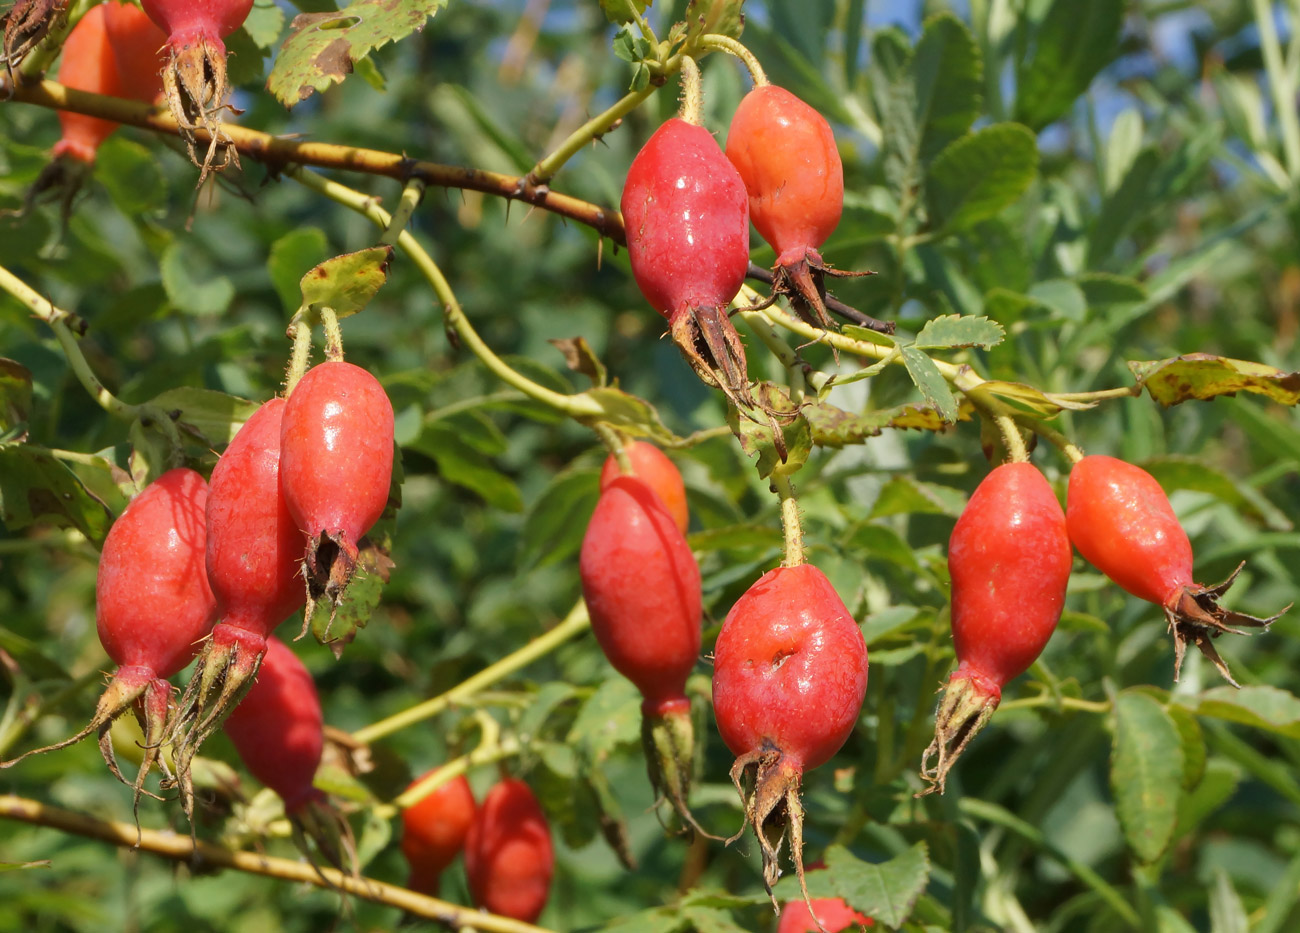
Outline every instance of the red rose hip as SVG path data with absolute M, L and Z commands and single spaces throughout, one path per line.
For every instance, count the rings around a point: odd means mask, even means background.
M 549 827 L 544 814 L 529 786 L 518 779 L 505 779 L 492 788 L 484 799 L 470 827 L 465 847 L 465 865 L 470 891 L 475 904 L 493 913 L 530 923 L 539 917 L 548 899 L 554 864 L 554 857 Z

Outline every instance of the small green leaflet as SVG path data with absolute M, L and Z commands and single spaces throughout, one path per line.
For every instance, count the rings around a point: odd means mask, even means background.
M 912 345 L 919 349 L 952 349 L 969 347 L 992 348 L 1003 341 L 1006 333 L 1001 325 L 984 316 L 964 316 L 952 314 L 936 317 L 925 324 Z
M 300 281 L 303 304 L 290 322 L 296 324 L 301 322 L 316 323 L 320 308 L 330 307 L 339 319 L 355 314 L 364 309 L 387 280 L 388 266 L 393 250 L 391 246 L 378 246 L 334 257 L 314 267 Z
M 826 850 L 826 870 L 807 873 L 808 890 L 813 897 L 842 897 L 853 909 L 871 917 L 891 929 L 901 926 L 908 918 L 917 900 L 924 891 L 929 881 L 930 865 L 927 846 L 920 842 L 887 862 L 871 863 L 858 859 L 842 846 L 835 845 Z M 797 878 L 792 873 L 775 886 L 774 895 L 779 900 L 799 900 L 801 895 Z
M 952 423 L 957 420 L 958 406 L 950 388 L 934 362 L 920 350 L 910 346 L 902 348 L 901 352 L 909 374 L 927 402 L 933 405 L 945 422 Z
M 1176 824 L 1184 770 L 1184 754 L 1179 730 L 1160 702 L 1145 692 L 1126 690 L 1116 699 L 1111 770 L 1111 785 L 1121 826 L 1130 848 L 1141 861 L 1149 863 L 1158 858 L 1170 843 Z
M 446 4 L 446 0 L 404 0 L 400 4 L 388 0 L 356 0 L 337 12 L 303 13 L 295 17 L 290 26 L 291 32 L 282 44 L 266 86 L 284 106 L 291 107 L 311 95 L 343 80 L 354 69 L 354 62 L 387 43 L 399 40 L 423 28 L 428 19 Z

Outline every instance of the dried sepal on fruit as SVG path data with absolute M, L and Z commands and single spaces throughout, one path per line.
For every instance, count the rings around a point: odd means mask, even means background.
M 719 632 L 714 654 L 713 702 L 719 733 L 736 757 L 730 774 L 745 807 L 745 823 L 733 842 L 751 825 L 760 844 L 764 883 L 770 893 L 779 876 L 779 851 L 788 836 L 791 859 L 808 903 L 802 854 L 803 809 L 800 797 L 802 774 L 831 760 L 855 727 L 866 689 L 868 670 L 867 648 L 862 633 L 828 579 L 813 565 L 802 564 L 770 570 L 750 587 L 732 607 Z
M 176 778 L 187 814 L 192 813 L 193 797 L 189 771 L 194 755 L 252 685 L 266 648 L 266 639 L 277 626 L 303 604 L 303 586 L 297 576 L 302 553 L 302 537 L 285 503 L 279 482 L 280 432 L 286 402 L 278 396 L 263 404 L 239 430 L 213 470 L 206 515 L 207 537 L 206 560 L 208 579 L 218 602 L 219 617 L 182 697 L 172 737 L 176 743 Z
M 229 104 L 230 90 L 226 75 L 226 50 L 223 39 L 242 25 L 252 7 L 252 0 L 140 0 L 144 11 L 166 34 L 170 60 L 163 73 L 164 87 L 168 105 L 186 143 L 191 160 L 201 168 L 199 184 L 205 180 L 210 171 L 220 169 L 231 163 L 238 167 L 237 151 L 222 128 L 223 111 L 235 109 Z M 208 135 L 207 148 L 200 160 L 196 148 L 199 131 Z
M 1244 562 L 1221 584 L 1206 586 L 1194 582 L 1192 545 L 1160 484 L 1149 472 L 1124 461 L 1101 454 L 1083 457 L 1071 470 L 1067 499 L 1066 519 L 1070 540 L 1086 560 L 1129 593 L 1162 607 L 1175 645 L 1174 681 L 1178 680 L 1187 643 L 1195 645 L 1229 683 L 1239 686 L 1212 642 L 1222 633 L 1247 634 L 1246 629 L 1265 629 L 1291 608 L 1290 604 L 1272 617 L 1257 617 L 1221 607 L 1218 602 L 1234 582 Z
M 997 467 L 979 484 L 955 526 L 949 541 L 948 566 L 952 582 L 951 625 L 958 666 L 945 686 L 936 716 L 935 737 L 922 756 L 921 775 L 929 784 L 920 794 L 944 791 L 947 774 L 974 736 L 985 726 L 1000 702 L 1002 686 L 1026 670 L 1038 658 L 1056 627 L 1063 608 L 1072 559 L 1063 512 L 1047 479 L 1029 462 L 1012 462 Z
M 105 540 L 96 578 L 96 622 L 99 639 L 109 657 L 118 665 L 88 726 L 67 740 L 29 754 L 63 748 L 97 731 L 102 756 L 115 777 L 133 787 L 137 806 L 146 776 L 156 764 L 167 773 L 167 763 L 160 755 L 172 707 L 173 689 L 167 680 L 189 664 L 214 623 L 217 606 L 204 566 L 206 538 L 205 514 L 209 485 L 194 471 L 178 467 L 163 474 L 135 498 L 113 524 Z M 135 780 L 126 781 L 114 756 L 110 731 L 113 721 L 129 710 L 136 714 L 144 734 L 143 757 Z M 0 765 L 7 768 L 20 758 Z
M 359 867 L 354 836 L 346 819 L 313 784 L 324 746 L 323 715 L 314 681 L 302 662 L 284 643 L 273 637 L 268 639 L 255 682 L 223 722 L 223 728 L 248 771 L 281 798 L 299 848 L 310 859 L 314 857 L 313 847 L 338 869 L 358 873 Z

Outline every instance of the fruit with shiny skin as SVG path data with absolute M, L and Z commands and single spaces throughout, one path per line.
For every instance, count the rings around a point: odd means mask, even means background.
M 286 403 L 278 396 L 264 403 L 238 431 L 212 471 L 206 518 L 207 535 L 206 564 L 209 581 L 217 600 L 220 619 L 187 684 L 175 730 L 177 777 L 187 814 L 193 805 L 188 769 L 194 755 L 251 685 L 266 648 L 266 637 L 304 602 L 304 590 L 297 576 L 302 552 L 302 537 L 288 510 L 279 481 L 281 423 Z
M 1086 560 L 1129 593 L 1162 607 L 1175 642 L 1175 679 L 1177 683 L 1186 646 L 1190 641 L 1212 662 L 1229 683 L 1237 684 L 1211 641 L 1223 633 L 1245 634 L 1243 628 L 1267 628 L 1291 606 L 1271 617 L 1259 618 L 1220 607 L 1218 601 L 1233 583 L 1244 562 L 1223 583 L 1207 586 L 1194 583 L 1192 546 L 1159 482 L 1146 470 L 1113 457 L 1092 454 L 1076 462 L 1071 471 L 1067 498 L 1066 521 L 1070 540 Z
M 106 23 L 106 5 L 102 4 L 90 8 L 72 29 L 64 43 L 57 77 L 60 83 L 74 89 L 112 96 L 122 96 L 122 83 L 111 48 Z M 88 165 L 94 163 L 98 147 L 120 126 L 116 122 L 60 109 L 58 116 L 62 129 L 62 137 L 54 146 L 53 153 L 56 157 L 65 155 Z
M 769 84 L 756 87 L 743 97 L 733 116 L 727 138 L 726 155 L 739 172 L 748 193 L 750 217 L 761 236 L 775 249 L 779 266 L 801 260 L 818 249 L 834 231 L 841 218 L 843 202 L 843 168 L 831 127 L 820 113 L 784 88 Z
M 323 362 L 307 371 L 292 390 L 285 405 L 280 438 L 280 484 L 288 510 L 306 538 L 304 555 L 309 609 L 320 596 L 328 596 L 336 606 L 357 568 L 358 543 L 382 514 L 387 504 L 392 474 L 394 434 L 394 416 L 391 402 L 375 377 L 361 367 L 339 360 Z
M 790 296 L 792 306 L 804 319 L 828 329 L 831 324 L 825 306 L 824 274 L 851 275 L 829 269 L 818 250 L 838 226 L 843 206 L 843 167 L 831 127 L 820 113 L 784 88 L 767 84 L 754 87 L 741 101 L 734 113 L 727 139 L 726 154 L 743 179 L 749 196 L 750 216 L 758 231 L 777 253 L 772 291 Z
M 749 262 L 748 197 L 742 180 L 707 129 L 676 116 L 668 120 L 652 135 L 630 165 L 620 200 L 631 268 L 639 289 L 653 307 L 668 319 L 673 340 L 704 382 L 722 388 L 732 401 L 752 408 L 745 365 L 744 348 L 725 310 L 744 282 Z
M 648 441 L 634 440 L 625 445 L 625 450 L 632 467 L 632 474 L 646 483 L 659 498 L 675 521 L 679 529 L 685 534 L 689 526 L 689 514 L 685 488 L 681 475 L 673 461 L 658 447 Z M 611 453 L 604 462 L 600 476 L 600 491 L 604 491 L 621 472 L 617 458 Z
M 721 737 L 737 757 L 730 774 L 745 804 L 746 823 L 754 828 L 762 854 L 764 882 L 769 891 L 779 875 L 777 855 L 787 831 L 797 875 L 803 885 L 801 779 L 804 772 L 829 761 L 842 746 L 856 725 L 867 685 L 868 653 L 861 631 L 826 576 L 811 564 L 777 568 L 763 575 L 736 601 L 723 623 L 714 650 L 713 704 Z M 752 775 L 751 788 L 745 789 L 745 776 Z
M 474 904 L 493 913 L 530 923 L 539 917 L 547 901 L 554 868 L 554 857 L 550 831 L 545 815 L 528 785 L 519 779 L 503 779 L 487 793 L 471 824 L 464 849 L 466 873 Z
M 146 738 L 143 758 L 134 785 L 137 801 L 145 778 L 156 762 L 174 694 L 167 680 L 190 662 L 215 621 L 216 601 L 210 588 L 204 564 L 208 484 L 194 470 L 179 468 L 166 472 L 135 497 L 111 527 L 103 545 L 96 580 L 96 628 L 105 651 L 118 666 L 89 725 L 75 737 L 49 748 L 62 748 L 98 730 L 101 751 L 112 772 L 124 782 L 113 753 L 110 728 L 113 721 L 129 709 L 136 711 Z
M 115 0 L 108 0 L 103 5 L 105 12 L 105 25 L 124 96 L 148 103 L 154 103 L 163 93 L 162 72 L 167 63 L 166 36 L 139 6 Z
M 638 477 L 619 475 L 603 490 L 585 534 L 579 558 L 580 579 L 594 634 L 611 665 L 636 685 L 649 706 L 684 697 L 685 682 L 698 659 L 701 641 L 702 598 L 699 568 L 687 542 L 661 501 Z
M 223 728 L 250 773 L 282 798 L 287 813 L 292 815 L 314 800 L 323 799 L 323 794 L 314 788 L 313 779 L 320 763 L 323 747 L 323 716 L 317 691 L 310 673 L 294 653 L 279 639 L 270 637 L 254 684 L 224 721 Z
M 642 738 L 651 782 L 657 796 L 668 801 L 686 826 L 700 829 L 687 805 L 693 768 L 694 730 L 684 686 L 700 655 L 702 604 L 700 569 L 683 534 L 658 495 L 639 476 L 616 474 L 604 487 L 585 534 L 579 557 L 580 580 L 594 635 L 612 666 L 635 684 L 642 694 Z
M 951 625 L 958 666 L 945 687 L 936 717 L 936 736 L 923 756 L 922 775 L 930 782 L 929 790 L 943 791 L 948 772 L 971 739 L 986 724 L 1000 701 L 1002 686 L 1026 670 L 1042 653 L 1062 613 L 1072 559 L 1064 514 L 1048 480 L 1028 461 L 999 465 L 979 484 L 955 525 L 949 542 L 948 565 L 952 582 Z
M 436 897 L 441 874 L 464 848 L 477 808 L 472 789 L 464 775 L 458 775 L 405 809 L 402 814 L 403 829 L 401 848 L 410 868 L 410 878 L 407 888 Z M 435 769 L 413 781 L 408 790 L 435 773 Z

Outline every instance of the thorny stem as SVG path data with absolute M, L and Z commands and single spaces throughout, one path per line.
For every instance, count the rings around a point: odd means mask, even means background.
M 700 48 L 725 52 L 734 56 L 742 61 L 750 73 L 755 87 L 766 86 L 770 82 L 756 56 L 740 42 L 730 37 L 719 34 L 707 34 L 699 38 L 697 43 Z
M 681 85 L 681 98 L 679 112 L 679 117 L 687 122 L 698 126 L 702 125 L 702 111 L 703 101 L 702 80 L 698 64 L 690 56 L 683 56 L 680 75 Z
M 779 497 L 784 541 L 784 553 L 782 567 L 794 567 L 802 565 L 805 561 L 802 529 L 797 500 L 789 476 L 782 473 L 774 473 L 771 482 L 772 487 Z
M 291 358 L 286 377 L 284 394 L 287 399 L 309 366 L 312 346 L 310 325 L 304 319 L 292 324 L 293 345 Z
M 477 191 L 527 203 L 586 225 L 621 245 L 625 240 L 619 213 L 569 195 L 525 184 L 524 178 L 483 170 L 410 159 L 400 154 L 350 146 L 275 136 L 225 121 L 221 129 L 238 153 L 263 162 L 274 172 L 296 164 L 389 177 L 405 182 L 417 177 L 429 185 Z M 135 101 L 74 90 L 51 80 L 16 87 L 0 72 L 0 100 L 4 99 L 91 115 L 170 136 L 178 134 L 177 123 L 165 110 Z M 194 130 L 197 142 L 206 142 L 209 138 L 205 129 Z
M 353 739 L 360 743 L 369 743 L 432 717 L 457 704 L 466 701 L 481 691 L 549 653 L 571 638 L 585 631 L 591 624 L 584 601 L 579 601 L 562 622 L 531 642 L 440 695 L 359 730 L 353 734 Z
M 326 346 L 325 351 L 326 358 L 330 361 L 337 362 L 343 361 L 344 355 L 342 336 L 337 316 L 333 308 L 322 306 L 319 311 L 325 335 Z
M 606 424 L 593 424 L 593 429 L 609 452 L 617 460 L 621 474 L 630 475 L 634 472 L 627 450 L 627 445 L 624 437 Z
M 13 795 L 0 795 L 0 818 L 54 828 L 63 832 L 99 840 L 116 846 L 146 851 L 171 860 L 199 866 L 232 869 L 256 875 L 310 885 L 355 896 L 371 902 L 396 907 L 418 916 L 440 921 L 452 928 L 463 929 L 471 926 L 486 933 L 551 933 L 545 928 L 475 909 L 460 906 L 366 877 L 350 875 L 333 868 L 251 852 L 232 850 L 208 843 L 195 841 L 189 835 L 170 831 L 145 830 L 128 823 L 102 820 Z
M 551 390 L 530 380 L 509 366 L 492 351 L 473 328 L 440 268 L 409 231 L 402 231 L 397 240 L 398 245 L 420 270 L 430 284 L 442 305 L 446 322 L 487 368 L 505 382 L 532 398 L 579 420 L 599 417 L 604 411 L 596 402 L 582 395 L 568 395 Z M 391 216 L 368 196 L 295 165 L 285 171 L 288 176 L 331 199 L 364 215 L 379 227 L 386 229 L 391 221 Z
M 387 227 L 378 241 L 380 245 L 395 246 L 402 231 L 406 229 L 426 190 L 427 184 L 423 179 L 413 178 L 404 186 L 397 208 L 394 212 Z

